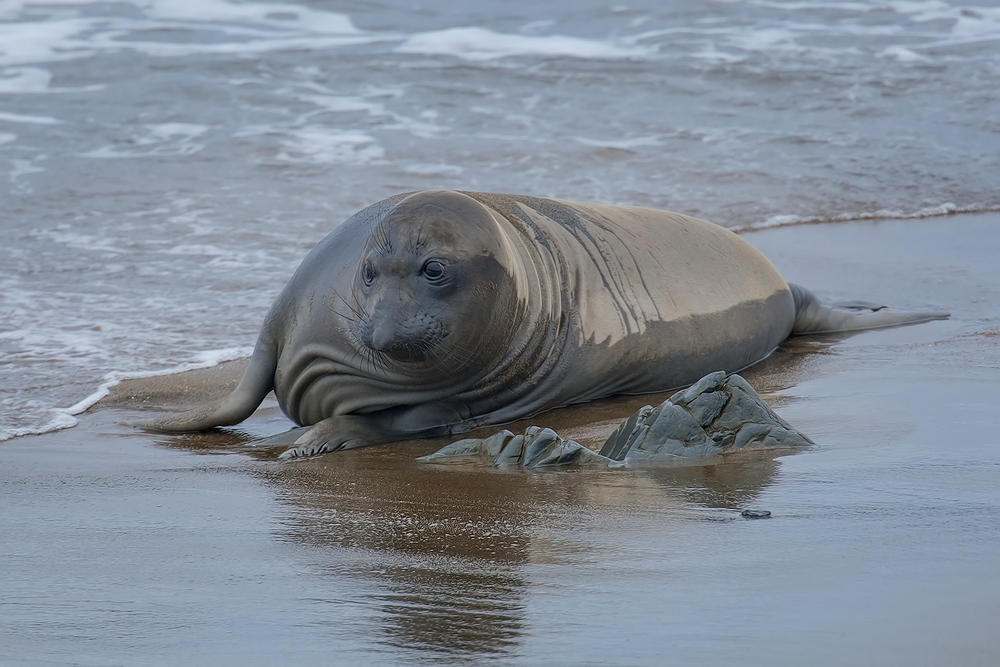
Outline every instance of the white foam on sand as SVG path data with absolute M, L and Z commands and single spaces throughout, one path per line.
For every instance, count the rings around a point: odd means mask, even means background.
M 157 371 L 135 372 L 131 373 L 113 372 L 106 375 L 105 380 L 96 391 L 77 403 L 63 410 L 70 415 L 76 415 L 84 412 L 110 393 L 110 389 L 125 380 L 172 375 L 193 370 L 210 368 L 225 362 L 243 358 L 250 356 L 253 351 L 253 347 L 235 347 L 216 350 L 206 351 L 198 354 L 193 360 L 168 369 Z
M 248 357 L 253 351 L 253 347 L 234 347 L 198 353 L 193 360 L 174 367 L 157 371 L 129 372 L 109 372 L 98 388 L 86 397 L 68 408 L 57 408 L 51 409 L 52 418 L 47 422 L 37 427 L 30 427 L 6 429 L 0 429 L 0 442 L 25 435 L 36 435 L 73 427 L 79 422 L 75 416 L 84 412 L 109 395 L 112 388 L 126 380 L 173 375 L 187 371 L 210 368 L 225 362 Z
M 415 34 L 394 49 L 396 53 L 427 55 L 448 55 L 468 61 L 486 61 L 513 56 L 568 57 L 587 59 L 616 59 L 639 58 L 649 54 L 650 50 L 635 46 L 616 45 L 610 42 L 558 35 L 536 36 L 498 33 L 482 27 L 461 27 Z
M 873 211 L 847 212 L 838 214 L 805 216 L 793 215 L 777 215 L 760 222 L 740 227 L 730 228 L 736 232 L 742 232 L 805 224 L 885 219 L 914 219 L 945 216 L 966 213 L 977 213 L 1000 212 L 1000 206 L 971 205 L 959 206 L 953 203 L 946 203 L 938 205 L 922 207 L 917 209 L 881 209 Z

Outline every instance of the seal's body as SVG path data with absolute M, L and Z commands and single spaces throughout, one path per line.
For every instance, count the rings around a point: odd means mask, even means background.
M 712 223 L 666 211 L 493 194 L 426 191 L 395 196 L 360 211 L 327 237 L 305 259 L 266 316 L 252 359 L 237 389 L 222 402 L 147 424 L 158 431 L 189 431 L 237 423 L 250 415 L 273 387 L 282 410 L 298 424 L 312 425 L 286 454 L 308 454 L 407 438 L 441 435 L 514 420 L 560 406 L 617 394 L 651 393 L 682 387 L 715 370 L 736 371 L 767 357 L 788 334 L 863 329 L 945 317 L 939 313 L 907 313 L 869 304 L 834 309 L 819 303 L 806 289 L 788 285 L 765 257 L 739 236 Z

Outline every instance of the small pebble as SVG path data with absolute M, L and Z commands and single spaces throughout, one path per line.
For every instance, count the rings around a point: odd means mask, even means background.
M 753 519 L 768 518 L 771 516 L 771 512 L 767 510 L 758 510 L 746 509 L 741 512 L 741 516 L 748 519 Z

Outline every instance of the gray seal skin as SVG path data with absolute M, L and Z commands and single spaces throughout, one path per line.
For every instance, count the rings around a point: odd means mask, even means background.
M 512 421 L 562 406 L 612 395 L 661 392 L 689 385 L 713 370 L 735 372 L 765 358 L 790 334 L 866 329 L 948 317 L 943 313 L 908 313 L 871 304 L 823 305 L 808 290 L 787 284 L 770 262 L 743 238 L 713 223 L 666 211 L 510 195 L 445 191 L 424 191 L 393 196 L 356 213 L 317 245 L 302 263 L 267 314 L 244 378 L 227 398 L 200 408 L 144 423 L 143 427 L 164 432 L 195 431 L 238 423 L 249 416 L 272 388 L 284 413 L 302 426 L 286 456 L 307 455 L 416 437 L 434 437 Z

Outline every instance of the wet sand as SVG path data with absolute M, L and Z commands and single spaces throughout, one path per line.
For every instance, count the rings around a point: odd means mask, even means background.
M 1000 616 L 1000 417 L 1000 215 L 990 215 L 800 226 L 746 234 L 790 280 L 807 286 L 825 300 L 865 299 L 910 309 L 941 308 L 952 311 L 952 320 L 842 337 L 795 339 L 744 375 L 789 422 L 819 443 L 808 452 L 728 456 L 696 466 L 625 471 L 508 471 L 414 463 L 442 441 L 400 443 L 279 465 L 274 451 L 250 449 L 248 439 L 288 428 L 272 400 L 239 430 L 168 438 L 144 433 L 123 424 L 155 404 L 177 407 L 227 389 L 238 376 L 240 362 L 186 376 L 184 383 L 160 378 L 123 384 L 73 429 L 0 443 L 0 663 L 147 664 L 409 664 L 413 663 L 815 665 L 1000 665 L 1000 641 L 993 627 Z M 632 409 L 658 398 L 626 397 L 566 410 L 530 420 L 596 445 Z M 772 519 L 747 521 L 738 512 L 747 507 L 771 510 Z

